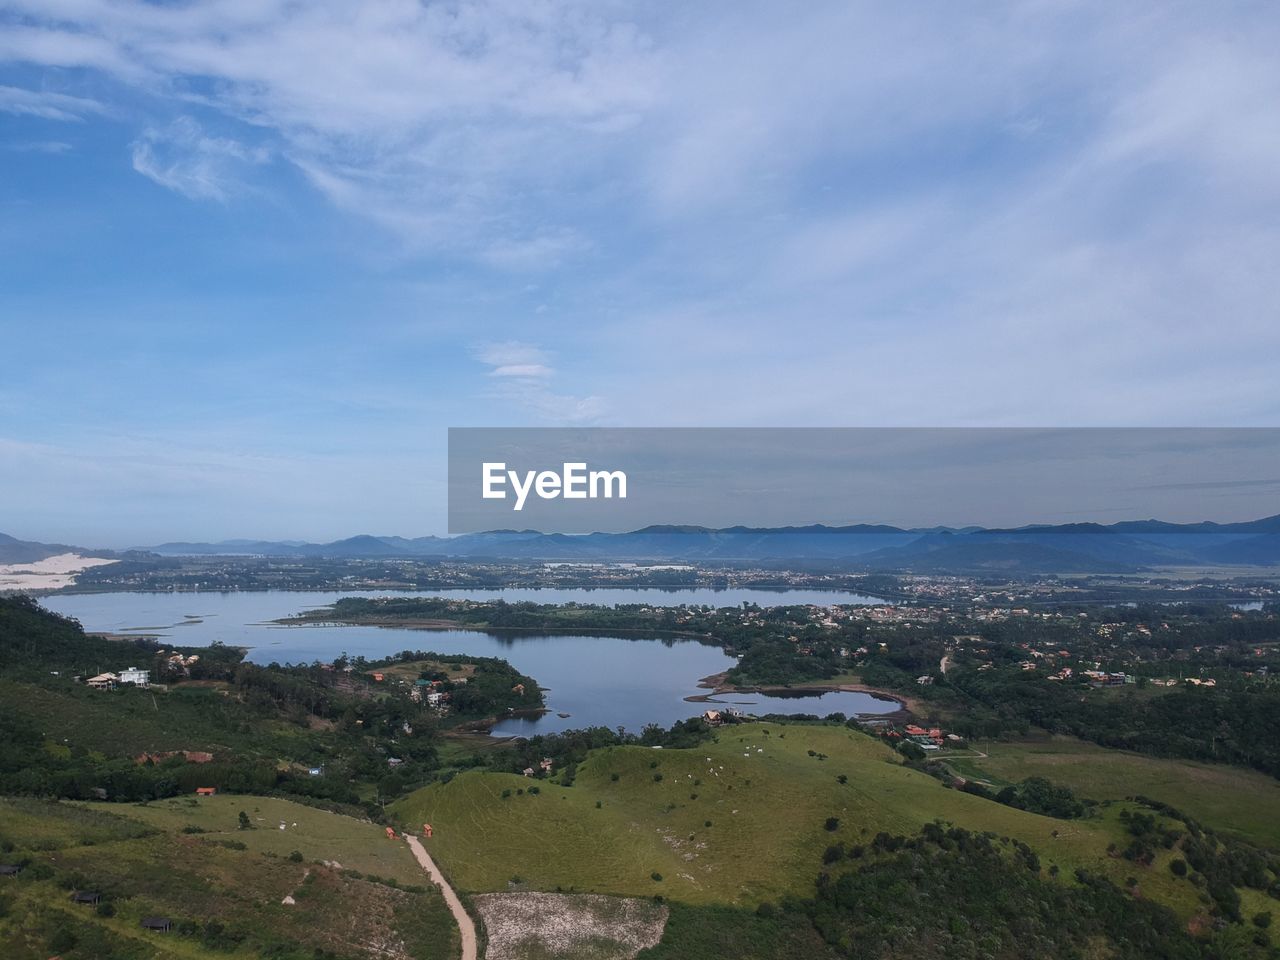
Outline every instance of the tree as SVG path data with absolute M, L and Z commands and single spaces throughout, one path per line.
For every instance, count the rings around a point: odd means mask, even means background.
M 242 810 L 239 812 L 238 819 L 238 828 L 241 830 L 248 830 L 252 828 L 252 825 L 246 812 Z

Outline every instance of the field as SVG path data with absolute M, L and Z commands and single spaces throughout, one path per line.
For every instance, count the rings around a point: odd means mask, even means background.
M 949 789 L 927 775 L 902 767 L 889 749 L 865 735 L 837 726 L 781 726 L 756 723 L 722 728 L 716 741 L 687 751 L 621 747 L 594 752 L 580 767 L 572 787 L 510 774 L 469 772 L 416 792 L 395 805 L 394 814 L 413 828 L 430 821 L 435 835 L 425 844 L 457 885 L 472 893 L 530 889 L 665 897 L 685 903 L 747 906 L 810 890 L 826 846 L 834 842 L 867 843 L 879 832 L 911 834 L 938 817 L 965 828 L 1023 840 L 1038 851 L 1046 869 L 1056 863 L 1066 878 L 1082 865 L 1122 882 L 1138 868 L 1145 894 L 1165 901 L 1189 916 L 1196 909 L 1193 890 L 1170 877 L 1164 855 L 1147 871 L 1106 854 L 1109 843 L 1125 844 L 1117 804 L 1089 821 L 1062 821 L 1031 814 Z M 840 820 L 836 831 L 824 828 L 828 817 Z
M 422 884 L 425 877 L 403 841 L 389 841 L 383 828 L 374 823 L 332 813 L 282 799 L 253 796 L 222 795 L 204 798 L 180 797 L 142 805 L 94 806 L 118 811 L 129 817 L 175 834 L 187 827 L 199 827 L 205 839 L 227 839 L 245 843 L 249 850 L 285 857 L 296 849 L 308 860 L 327 860 L 341 864 L 343 868 L 411 884 Z M 238 813 L 245 811 L 254 829 L 238 830 Z M 283 820 L 286 830 L 278 829 Z
M 8 862 L 25 863 L 27 869 L 0 889 L 0 936 L 6 960 L 42 960 L 56 953 L 66 960 L 153 960 L 237 956 L 301 960 L 322 954 L 390 960 L 457 956 L 457 929 L 438 892 L 427 884 L 401 842 L 392 842 L 374 825 L 276 800 L 245 796 L 228 803 L 201 800 L 201 807 L 77 805 L 25 800 L 0 801 L 0 826 Z M 271 819 L 254 830 L 235 830 L 240 808 Z M 167 933 L 144 931 L 139 921 L 148 915 L 169 918 L 175 928 Z M 102 895 L 101 906 L 72 904 L 71 890 L 90 890 Z M 279 832 L 275 822 L 282 816 L 299 827 Z M 183 827 L 205 826 L 209 833 L 184 832 Z M 401 882 L 371 879 L 372 872 Z
M 461 677 L 469 678 L 475 674 L 476 666 L 472 663 L 447 663 L 435 660 L 419 660 L 394 663 L 378 669 L 389 680 L 397 680 L 411 682 L 416 681 L 422 672 L 438 672 L 446 674 L 451 680 Z
M 1219 831 L 1275 849 L 1280 847 L 1280 781 L 1256 772 L 1233 767 L 1178 760 L 1167 760 L 1112 750 L 1067 737 L 1049 737 L 1015 743 L 995 743 L 981 747 L 989 757 L 949 762 L 961 775 L 974 776 L 1000 784 L 1037 776 L 1070 786 L 1079 795 L 1099 800 L 1116 799 L 1140 795 L 1165 802 Z

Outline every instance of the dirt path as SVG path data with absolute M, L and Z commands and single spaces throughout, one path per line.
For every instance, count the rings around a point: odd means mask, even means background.
M 414 855 L 432 882 L 439 887 L 459 927 L 462 945 L 462 960 L 477 960 L 477 939 L 474 923 L 454 891 L 416 837 L 406 834 L 405 838 Z

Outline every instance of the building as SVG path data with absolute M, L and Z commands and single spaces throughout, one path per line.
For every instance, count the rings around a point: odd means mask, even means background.
M 158 917 L 143 917 L 140 923 L 141 927 L 147 930 L 162 932 L 170 932 L 172 925 L 170 918 Z
M 105 690 L 110 690 L 114 689 L 119 679 L 115 673 L 106 672 L 86 680 L 87 685 L 94 689 Z
M 123 684 L 131 684 L 141 687 L 145 687 L 149 686 L 149 670 L 145 670 L 133 667 L 123 670 L 119 676 L 119 682 Z
M 0 864 L 0 877 L 15 877 L 20 873 L 22 868 L 20 865 Z
M 217 791 L 215 787 L 197 787 L 195 792 L 197 796 L 212 796 L 216 795 Z
M 83 905 L 93 905 L 95 906 L 101 902 L 101 893 L 90 891 L 75 891 L 71 897 L 71 901 L 76 904 Z

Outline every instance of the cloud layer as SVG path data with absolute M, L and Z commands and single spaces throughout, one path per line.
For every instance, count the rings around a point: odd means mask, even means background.
M 162 215 L 217 234 L 175 272 L 173 302 L 206 304 L 255 357 L 226 362 L 254 385 L 272 377 L 277 406 L 302 412 L 335 403 L 451 423 L 505 422 L 685 425 L 1219 425 L 1280 423 L 1280 270 L 1280 19 L 1271 3 L 1133 5 L 1042 0 L 982 6 L 845 2 L 655 5 L 606 0 L 315 0 L 218 0 L 170 5 L 137 0 L 0 0 L 0 122 L 19 128 L 4 157 L 32 160 L 1 240 L 20 250 L 54 229 L 31 196 L 60 192 L 51 172 L 83 153 L 101 165 L 76 174 L 90 184 L 113 162 L 137 185 L 172 203 Z M 211 419 L 244 389 L 203 362 L 203 333 L 182 342 L 174 324 L 172 353 L 137 348 L 125 359 L 138 377 L 180 355 L 204 375 Z M 279 269 L 294 269 L 293 285 L 269 302 L 219 300 Z M 309 341 L 315 327 L 333 346 L 309 367 L 275 338 Z M 92 401 L 39 412 L 70 435 Z M 120 401 L 113 428 L 145 434 L 145 412 Z M 52 292 L 27 304 L 32 316 L 79 314 Z M 87 199 L 87 216 L 130 226 L 121 209 Z M 295 232 L 258 240 L 266 208 Z M 312 381 L 317 362 L 339 367 L 338 386 Z M 337 290 L 332 300 L 303 301 L 307 289 Z M 134 304 L 119 302 L 117 322 L 127 326 Z M 30 441 L 16 417 L 6 433 Z

